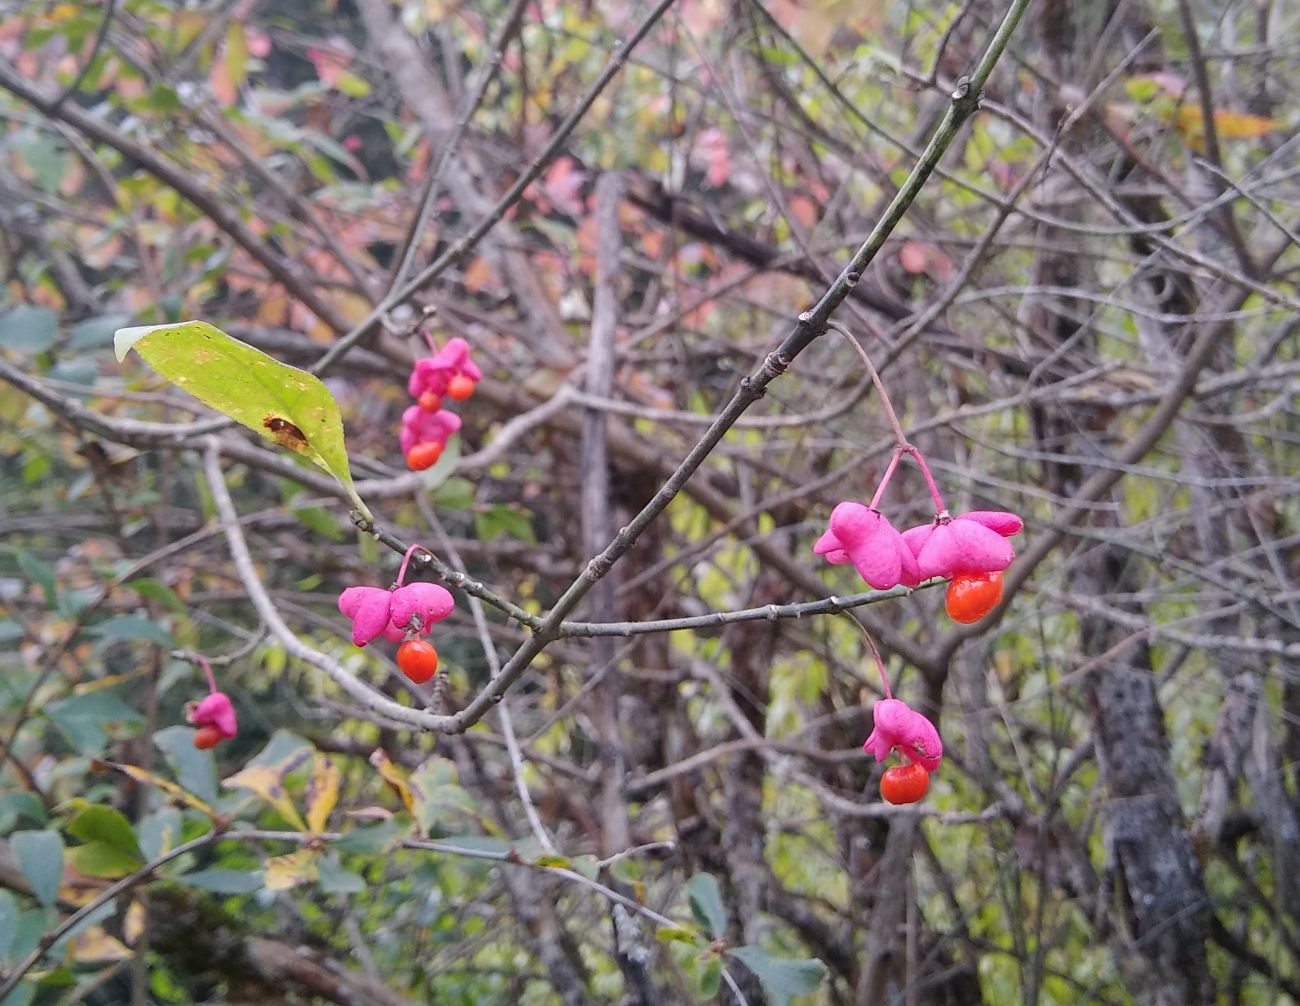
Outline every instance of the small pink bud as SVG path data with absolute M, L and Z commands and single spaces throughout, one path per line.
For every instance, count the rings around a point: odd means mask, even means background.
M 223 738 L 229 739 L 237 736 L 237 719 L 232 703 L 226 694 L 218 691 L 210 693 L 191 710 L 187 716 L 188 722 L 197 727 L 214 727 Z

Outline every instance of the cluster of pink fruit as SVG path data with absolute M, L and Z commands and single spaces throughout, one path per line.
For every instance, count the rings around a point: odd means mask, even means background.
M 420 547 L 414 544 L 406 553 L 395 583 L 388 589 L 364 586 L 353 586 L 343 590 L 338 599 L 338 607 L 343 614 L 352 620 L 352 641 L 361 648 L 381 636 L 393 642 L 400 642 L 396 658 L 400 670 L 415 683 L 425 683 L 437 672 L 439 660 L 437 652 L 431 643 L 418 637 L 430 634 L 433 623 L 449 617 L 454 608 L 454 598 L 441 585 L 425 582 L 402 585 L 411 555 Z
M 879 591 L 899 586 L 914 587 L 935 576 L 950 579 L 945 605 L 951 618 L 962 623 L 976 623 L 1003 599 L 1003 572 L 1014 559 L 1014 550 L 1007 539 L 1022 530 L 1023 520 L 1013 513 L 1002 511 L 976 511 L 950 516 L 923 456 L 910 444 L 896 450 L 869 505 L 844 500 L 831 511 L 828 530 L 814 544 L 814 552 L 833 564 L 852 564 L 866 583 Z M 894 804 L 918 802 L 928 789 L 929 774 L 939 768 L 943 747 L 937 730 L 929 719 L 892 696 L 882 660 L 875 654 L 886 697 L 873 707 L 874 728 L 863 749 L 883 763 L 896 750 L 908 760 L 888 769 L 881 782 L 882 796 Z M 903 455 L 914 457 L 930 489 L 935 508 L 934 520 L 899 532 L 877 507 Z
M 459 337 L 452 337 L 441 350 L 435 350 L 430 340 L 429 345 L 431 355 L 417 360 L 408 381 L 408 390 L 417 403 L 403 412 L 400 446 L 409 467 L 416 471 L 425 470 L 437 462 L 449 438 L 460 429 L 461 421 L 456 414 L 442 408 L 444 400 L 463 401 L 472 396 L 483 374 L 470 358 L 468 342 Z

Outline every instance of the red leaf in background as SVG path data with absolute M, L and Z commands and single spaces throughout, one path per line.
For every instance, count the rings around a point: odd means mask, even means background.
M 319 79 L 327 87 L 334 87 L 343 73 L 347 70 L 353 60 L 353 48 L 347 40 L 341 37 L 332 37 L 329 41 L 329 48 L 309 47 L 306 54 L 316 68 Z
M 908 239 L 900 248 L 898 255 L 899 261 L 905 271 L 911 274 L 925 274 L 936 280 L 944 280 L 952 276 L 953 268 L 951 260 L 943 251 L 931 243 Z
M 540 184 L 546 197 L 555 207 L 572 216 L 582 216 L 587 208 L 580 192 L 587 178 L 586 172 L 580 169 L 571 157 L 560 157 L 547 170 Z
M 926 267 L 926 257 L 925 250 L 920 242 L 910 240 L 903 243 L 898 254 L 899 261 L 906 272 L 913 274 L 920 274 L 924 272 Z

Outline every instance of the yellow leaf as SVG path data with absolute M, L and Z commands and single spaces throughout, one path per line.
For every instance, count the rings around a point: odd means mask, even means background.
M 316 879 L 318 872 L 317 860 L 319 855 L 318 850 L 302 849 L 290 854 L 269 859 L 266 863 L 264 877 L 267 888 L 274 890 L 287 890 L 303 882 Z
M 287 821 L 300 831 L 309 830 L 285 789 L 283 780 L 287 770 L 284 766 L 252 765 L 224 780 L 222 785 L 227 788 L 243 788 L 251 790 L 268 803 Z
M 1214 112 L 1215 125 L 1219 136 L 1228 139 L 1248 139 L 1265 135 L 1277 129 L 1278 125 L 1276 120 L 1246 113 L 1223 110 Z
M 246 77 L 249 52 L 243 23 L 237 19 L 233 19 L 228 26 L 225 55 L 225 60 L 228 70 L 229 79 L 235 85 L 242 83 Z
M 123 932 L 129 945 L 135 946 L 144 932 L 146 918 L 143 906 L 138 900 L 132 900 L 127 910 L 123 925 Z
M 339 793 L 341 777 L 339 770 L 328 757 L 318 754 L 314 762 L 312 774 L 307 793 L 307 823 L 311 832 L 318 833 L 323 831 L 330 815 L 337 803 Z
M 136 766 L 111 762 L 105 762 L 108 766 L 127 775 L 139 782 L 156 787 L 170 796 L 203 813 L 215 820 L 219 817 L 218 812 L 200 798 L 177 784 L 157 776 Z
M 108 934 L 99 926 L 91 926 L 70 940 L 68 944 L 69 955 L 78 963 L 107 962 L 124 960 L 132 956 L 130 949 L 118 940 Z
M 412 791 L 401 771 L 388 757 L 382 749 L 376 749 L 370 757 L 370 761 L 390 788 L 398 795 L 407 811 L 414 813 L 415 801 Z
M 1218 109 L 1214 114 L 1215 129 L 1220 139 L 1248 139 L 1265 135 L 1279 127 L 1275 120 L 1246 113 Z M 1185 104 L 1179 107 L 1174 124 L 1190 147 L 1198 153 L 1205 153 L 1205 142 L 1204 119 L 1200 106 Z

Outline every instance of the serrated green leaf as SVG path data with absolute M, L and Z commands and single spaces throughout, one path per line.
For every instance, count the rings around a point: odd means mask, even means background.
M 741 946 L 730 950 L 729 954 L 742 962 L 760 981 L 772 1006 L 788 1006 L 792 996 L 810 993 L 818 987 L 826 976 L 827 970 L 820 960 L 812 959 L 785 959 L 776 957 L 758 946 Z
M 119 329 L 115 334 L 115 351 L 120 362 L 132 347 L 155 371 L 205 403 L 269 440 L 312 461 L 338 479 L 363 515 L 372 515 L 354 491 L 339 408 L 328 388 L 314 375 L 287 365 L 201 321 L 190 321 L 177 324 Z
M 10 837 L 10 844 L 33 894 L 41 905 L 49 908 L 55 904 L 62 873 L 64 850 L 62 839 L 57 832 L 47 830 L 18 832 Z
M 56 339 L 57 329 L 57 314 L 48 308 L 29 305 L 21 305 L 0 316 L 0 346 L 14 351 L 32 354 L 44 352 L 52 347 Z
M 688 880 L 686 888 L 691 911 L 697 923 L 713 938 L 721 938 L 725 933 L 728 922 L 728 915 L 717 880 L 711 874 L 701 873 L 693 876 Z

